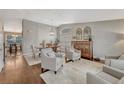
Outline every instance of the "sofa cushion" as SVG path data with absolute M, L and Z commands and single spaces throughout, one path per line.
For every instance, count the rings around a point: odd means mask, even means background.
M 124 60 L 116 59 L 111 59 L 111 66 L 116 68 L 119 69 L 124 70 Z
M 94 73 L 87 72 L 87 84 L 111 84 L 111 82 L 109 82 L 103 79 L 97 75 L 93 74 Z
M 119 59 L 124 60 L 124 55 L 121 55 L 119 58 Z
M 98 72 L 98 76 L 105 80 L 114 84 L 118 83 L 119 79 L 116 78 L 104 72 L 100 72 L 99 74 Z
M 123 77 L 119 80 L 118 84 L 124 84 L 124 77 Z

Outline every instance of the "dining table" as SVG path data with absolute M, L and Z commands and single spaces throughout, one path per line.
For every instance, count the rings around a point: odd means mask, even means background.
M 52 48 L 54 52 L 57 52 L 57 48 L 61 46 L 55 45 L 53 45 L 46 48 Z
M 57 48 L 61 46 L 53 44 L 51 46 L 47 46 L 44 48 L 52 48 L 54 52 L 57 52 Z M 41 45 L 37 46 L 36 45 L 36 50 L 37 48 L 40 52 L 43 48 L 43 46 L 39 46 Z

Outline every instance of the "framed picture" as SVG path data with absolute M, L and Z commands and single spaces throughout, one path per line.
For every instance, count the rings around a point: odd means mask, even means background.
M 91 28 L 88 26 L 86 26 L 83 31 L 83 39 L 86 40 L 90 40 L 91 38 Z
M 76 33 L 76 40 L 82 40 L 82 29 L 81 28 L 77 28 Z

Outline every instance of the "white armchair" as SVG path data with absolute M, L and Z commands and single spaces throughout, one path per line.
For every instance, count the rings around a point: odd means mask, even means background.
M 105 59 L 105 65 L 107 65 L 121 70 L 124 70 L 124 55 L 120 55 L 122 56 L 106 56 Z
M 124 84 L 124 71 L 118 69 L 108 66 L 104 65 L 103 67 L 103 71 L 99 72 L 98 74 L 94 74 L 89 72 L 87 74 L 87 84 Z
M 66 48 L 66 57 L 71 60 L 74 61 L 74 60 L 78 60 L 79 59 L 80 61 L 81 55 L 81 51 L 73 48 Z
M 44 48 L 46 49 L 42 49 L 41 52 L 41 66 L 42 70 L 45 69 L 47 69 L 55 72 L 56 75 L 57 70 L 62 66 L 63 66 L 64 61 L 64 57 L 63 56 L 59 54 L 55 54 L 55 52 L 50 48 Z

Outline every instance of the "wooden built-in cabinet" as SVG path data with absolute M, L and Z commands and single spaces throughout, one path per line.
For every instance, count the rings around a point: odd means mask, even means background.
M 80 50 L 81 50 L 81 55 L 84 59 L 85 58 L 92 60 L 93 58 L 93 42 L 91 41 L 73 41 L 71 42 L 73 46 L 74 44 L 74 48 Z

